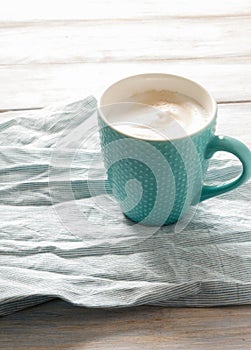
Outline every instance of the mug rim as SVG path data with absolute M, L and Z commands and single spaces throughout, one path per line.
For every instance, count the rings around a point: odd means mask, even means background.
M 174 74 L 164 73 L 142 73 L 140 74 L 132 75 L 118 80 L 111 84 L 102 91 L 98 100 L 97 106 L 98 112 L 99 110 L 99 115 L 108 127 L 109 127 L 118 133 L 124 136 L 138 140 L 150 142 L 165 142 L 182 139 L 193 136 L 202 132 L 216 119 L 217 113 L 217 104 L 214 98 L 210 92 L 201 84 L 193 80 L 183 76 Z M 212 112 L 210 113 L 210 117 L 207 123 L 202 127 L 198 130 L 187 135 L 179 137 L 160 139 L 152 139 L 144 137 L 140 137 L 117 130 L 106 117 L 102 111 L 102 106 L 101 102 L 105 94 L 109 89 L 114 87 L 118 84 L 127 80 L 138 78 L 142 78 L 143 77 L 154 77 L 158 78 L 165 77 L 173 78 L 186 81 L 195 85 L 204 91 L 209 98 L 211 102 L 212 108 Z M 121 103 L 125 103 L 125 101 Z

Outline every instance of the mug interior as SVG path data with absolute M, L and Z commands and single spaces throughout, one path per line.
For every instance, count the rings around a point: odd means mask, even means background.
M 104 120 L 106 124 L 113 128 L 112 122 L 109 118 L 109 114 L 106 108 L 102 108 L 113 104 L 117 104 L 136 94 L 143 93 L 147 91 L 154 90 L 160 91 L 161 90 L 167 90 L 185 95 L 193 99 L 205 109 L 209 117 L 201 130 L 207 127 L 216 116 L 216 102 L 208 91 L 201 85 L 189 79 L 179 76 L 161 73 L 151 73 L 147 74 L 142 74 L 128 77 L 116 82 L 106 89 L 99 100 L 99 105 L 100 117 Z

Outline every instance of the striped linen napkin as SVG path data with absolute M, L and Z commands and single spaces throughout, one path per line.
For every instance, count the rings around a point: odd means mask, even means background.
M 96 101 L 92 96 L 80 101 L 36 112 L 24 112 L 23 117 L 9 112 L 0 118 L 0 311 L 0 315 L 6 315 L 24 308 L 56 298 L 60 298 L 76 305 L 88 307 L 121 307 L 146 304 L 169 306 L 194 306 L 198 307 L 235 304 L 247 304 L 251 302 L 251 182 L 232 192 L 199 204 L 188 224 L 181 223 L 161 228 L 148 228 L 129 222 L 120 211 L 117 204 L 106 192 L 105 174 L 99 148 L 96 119 Z M 223 159 L 212 160 L 208 181 L 221 182 L 220 178 L 230 178 L 240 171 L 239 162 L 225 155 Z

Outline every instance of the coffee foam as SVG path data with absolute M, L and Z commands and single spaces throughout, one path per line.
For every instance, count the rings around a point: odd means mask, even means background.
M 166 90 L 150 90 L 144 92 L 138 93 L 118 102 L 113 108 L 109 108 L 109 120 L 115 129 L 122 133 L 138 138 L 153 140 L 175 139 L 193 134 L 203 128 L 209 122 L 209 115 L 205 109 L 195 100 L 183 94 Z

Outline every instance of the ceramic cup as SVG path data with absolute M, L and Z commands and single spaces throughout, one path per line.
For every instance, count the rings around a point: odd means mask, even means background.
M 247 147 L 239 141 L 230 137 L 215 135 L 217 112 L 217 105 L 210 93 L 203 87 L 197 83 L 184 77 L 166 74 L 153 73 L 132 76 L 116 82 L 105 90 L 98 103 L 98 116 L 101 146 L 105 166 L 110 187 L 124 214 L 133 221 L 141 224 L 161 226 L 174 223 L 188 213 L 190 208 L 200 202 L 233 190 L 247 181 L 251 174 L 251 153 Z M 179 136 L 171 138 L 167 136 L 156 140 L 135 137 L 116 129 L 116 124 L 111 117 L 112 112 L 123 113 L 123 120 L 126 120 L 126 113 L 127 103 L 120 103 L 124 99 L 133 94 L 150 90 L 168 90 L 180 93 L 190 97 L 197 101 L 207 112 L 209 117 L 207 122 L 197 131 L 192 134 L 187 135 L 185 130 L 179 130 Z M 210 186 L 204 184 L 207 172 L 209 159 L 218 151 L 225 151 L 234 154 L 242 164 L 242 171 L 238 178 L 226 183 L 223 178 L 223 184 Z

